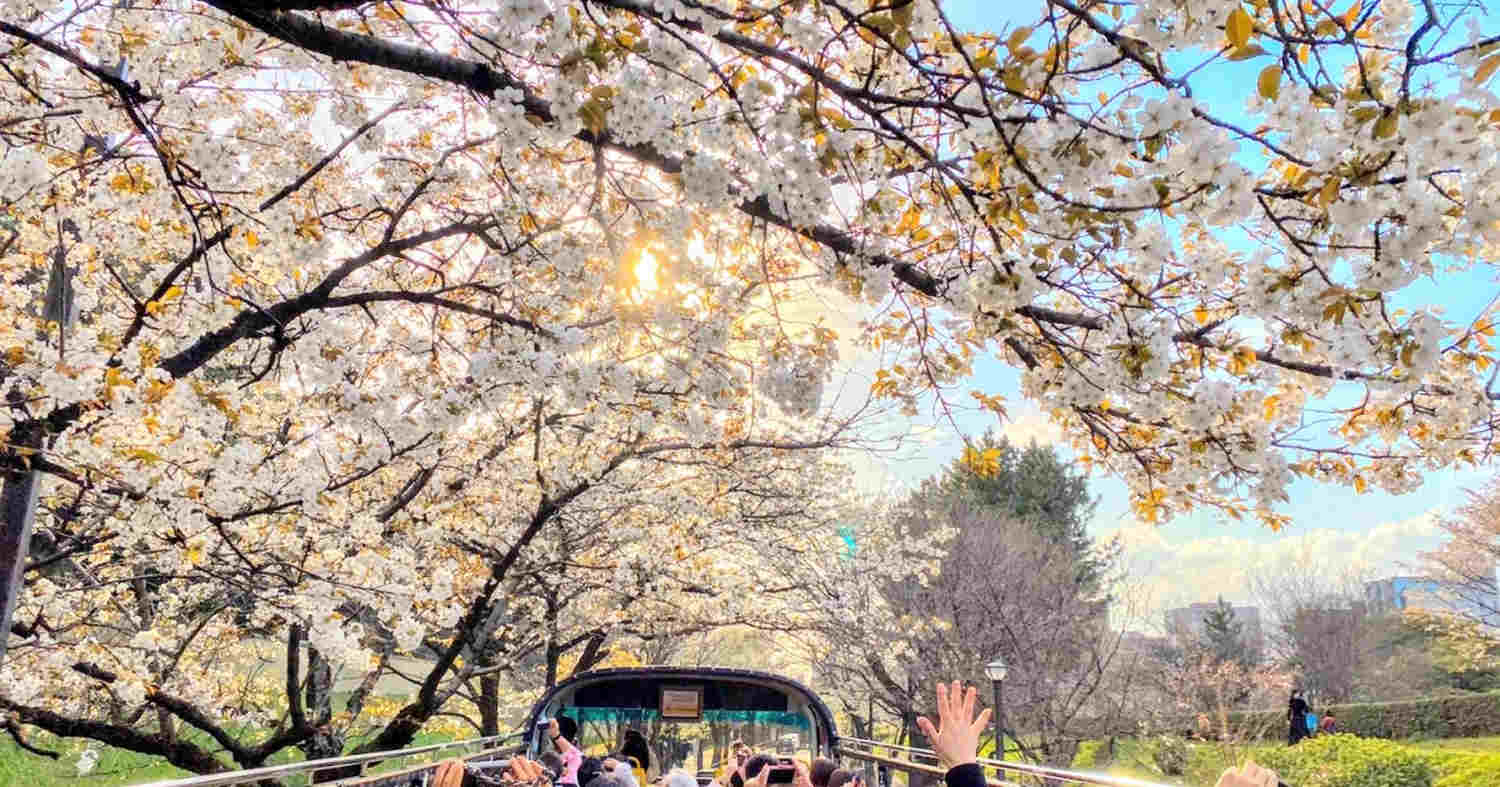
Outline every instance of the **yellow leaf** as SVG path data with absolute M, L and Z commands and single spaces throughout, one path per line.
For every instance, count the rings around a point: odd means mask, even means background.
M 1367 488 L 1367 483 L 1362 476 L 1355 476 L 1353 480 L 1353 486 L 1358 494 L 1364 494 Z
M 181 286 L 173 285 L 166 290 L 162 297 L 162 301 L 171 301 L 181 296 L 185 292 Z
M 1268 422 L 1274 420 L 1279 404 L 1279 396 L 1272 395 L 1267 397 L 1263 402 L 1264 419 Z
M 1010 50 L 1014 51 L 1020 48 L 1031 35 L 1033 31 L 1031 27 L 1020 27 L 1011 33 L 1007 40 L 1007 45 Z
M 259 239 L 257 234 L 253 231 L 246 231 L 245 236 L 245 241 L 248 248 L 253 249 L 259 245 Z
M 1278 65 L 1273 64 L 1266 67 L 1260 72 L 1257 82 L 1258 93 L 1264 98 L 1274 101 L 1279 95 L 1279 86 L 1282 74 L 1282 68 Z
M 1341 17 L 1341 19 L 1347 27 L 1353 25 L 1359 14 L 1362 9 L 1362 3 L 1357 0 Z
M 1236 62 L 1247 60 L 1256 57 L 1267 54 L 1266 50 L 1258 44 L 1252 44 L 1245 47 L 1237 48 L 1230 52 L 1226 59 Z
M 1226 26 L 1226 34 L 1233 48 L 1238 49 L 1244 48 L 1248 43 L 1253 32 L 1254 26 L 1253 20 L 1242 6 L 1237 6 L 1228 18 Z
M 1227 361 L 1226 368 L 1231 374 L 1242 375 L 1249 371 L 1257 359 L 1257 355 L 1253 348 L 1246 346 L 1238 347 Z
M 13 346 L 6 350 L 4 358 L 6 364 L 12 367 L 18 366 L 23 363 L 26 357 L 26 353 L 24 347 L 18 345 Z
M 915 2 L 909 2 L 892 8 L 891 13 L 891 18 L 901 30 L 908 30 L 912 24 Z
M 1398 128 L 1398 119 L 1394 112 L 1386 112 L 1375 122 L 1373 133 L 1374 138 L 1379 139 L 1387 138 L 1395 135 Z
M 138 460 L 146 464 L 153 464 L 162 458 L 157 454 L 146 449 L 133 449 L 126 454 L 131 458 Z
M 1341 178 L 1336 175 L 1332 175 L 1326 180 L 1320 189 L 1317 200 L 1320 207 L 1325 209 L 1331 204 L 1337 200 L 1341 183 Z
M 1481 84 L 1487 81 L 1500 67 L 1500 54 L 1495 54 L 1487 57 L 1481 60 L 1474 74 L 1474 80 L 1477 84 Z
M 1209 312 L 1204 308 L 1201 307 L 1194 310 L 1193 315 L 1196 321 L 1200 325 L 1205 325 L 1209 320 Z
M 173 387 L 173 382 L 154 381 L 149 384 L 146 392 L 144 398 L 147 403 L 156 403 L 161 401 L 169 394 Z

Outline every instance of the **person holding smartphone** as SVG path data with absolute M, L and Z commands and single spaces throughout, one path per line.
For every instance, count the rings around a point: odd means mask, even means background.
M 551 720 L 547 729 L 548 737 L 561 759 L 563 767 L 557 784 L 578 787 L 578 773 L 582 760 L 582 753 L 572 741 L 577 732 L 577 723 L 566 717 L 559 717 Z
M 748 745 L 742 740 L 737 739 L 730 744 L 731 755 L 716 776 L 716 781 L 723 787 L 744 787 L 745 778 L 744 768 L 751 755 L 751 751 Z

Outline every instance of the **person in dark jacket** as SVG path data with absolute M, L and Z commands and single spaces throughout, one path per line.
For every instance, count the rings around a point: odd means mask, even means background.
M 810 769 L 810 777 L 813 787 L 829 787 L 829 777 L 839 768 L 836 762 L 824 757 L 818 757 L 812 761 Z
M 939 683 L 937 689 L 939 724 L 935 725 L 925 717 L 918 718 L 918 726 L 930 742 L 942 766 L 947 769 L 944 779 L 946 787 L 988 787 L 987 779 L 977 757 L 979 739 L 989 723 L 990 710 L 983 710 L 976 719 L 977 690 L 971 686 L 966 692 L 956 680 L 951 687 Z M 1242 766 L 1225 770 L 1215 787 L 1277 787 L 1278 779 L 1274 772 L 1257 765 L 1252 761 Z
M 621 748 L 621 753 L 636 761 L 632 770 L 638 770 L 637 779 L 643 783 L 651 767 L 650 748 L 643 734 L 635 729 L 627 729 L 624 734 L 624 739 Z
M 1294 745 L 1298 743 L 1309 734 L 1307 715 L 1310 711 L 1310 707 L 1303 697 L 1301 690 L 1293 690 L 1290 696 L 1288 710 L 1289 732 L 1289 745 Z

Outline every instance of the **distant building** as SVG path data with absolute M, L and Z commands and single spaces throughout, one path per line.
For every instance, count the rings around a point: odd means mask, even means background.
M 1408 591 L 1418 590 L 1424 595 L 1439 591 L 1442 583 L 1436 580 L 1413 576 L 1399 576 L 1365 583 L 1364 590 L 1367 607 L 1372 614 L 1382 614 L 1403 611 L 1408 608 Z
M 1479 595 L 1460 586 L 1430 578 L 1413 576 L 1399 576 L 1365 583 L 1365 597 L 1367 606 L 1372 614 L 1387 614 L 1409 611 L 1457 615 L 1481 622 L 1491 628 L 1500 629 L 1500 615 L 1496 615 L 1496 604 L 1488 599 L 1481 600 Z
M 1155 655 L 1169 644 L 1167 637 L 1154 636 L 1135 631 L 1126 631 L 1120 634 L 1119 649 L 1122 654 L 1145 656 Z
M 1206 618 L 1219 607 L 1217 602 L 1199 602 L 1185 607 L 1168 610 L 1165 615 L 1167 638 L 1173 646 L 1181 648 L 1202 640 Z M 1235 621 L 1240 627 L 1242 640 L 1252 653 L 1264 653 L 1264 637 L 1260 611 L 1257 607 L 1232 605 Z

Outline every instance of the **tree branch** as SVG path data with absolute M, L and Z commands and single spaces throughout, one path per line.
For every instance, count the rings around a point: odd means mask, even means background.
M 173 765 L 196 774 L 222 773 L 233 769 L 196 744 L 160 734 L 145 734 L 124 726 L 89 720 L 69 718 L 45 709 L 23 705 L 0 698 L 0 707 L 12 712 L 18 723 L 37 727 L 60 737 L 81 737 L 99 741 L 114 747 L 162 758 Z

